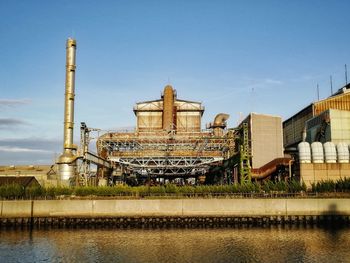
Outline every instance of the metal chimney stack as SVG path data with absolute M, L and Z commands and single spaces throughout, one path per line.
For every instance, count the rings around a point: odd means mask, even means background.
M 163 103 L 163 130 L 170 131 L 174 129 L 174 91 L 172 87 L 173 86 L 168 85 L 164 88 Z
M 57 163 L 59 166 L 59 173 L 60 179 L 62 184 L 69 184 L 75 176 L 76 172 L 76 154 L 73 152 L 77 149 L 73 144 L 74 115 L 74 108 L 75 86 L 76 55 L 76 40 L 68 38 L 66 46 L 66 70 L 65 93 L 65 101 L 64 124 L 64 137 L 63 154 L 59 158 Z

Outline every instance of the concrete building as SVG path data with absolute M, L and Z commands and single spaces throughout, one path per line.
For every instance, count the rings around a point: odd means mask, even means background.
M 282 125 L 282 121 L 281 117 L 277 116 L 268 115 L 262 114 L 252 113 L 242 122 L 247 122 L 249 129 L 249 138 L 251 153 L 251 165 L 253 169 L 259 168 L 277 158 L 284 158 L 283 148 Z
M 275 176 L 279 166 L 288 167 L 290 159 L 285 157 L 284 159 L 282 135 L 282 117 L 262 114 L 251 113 L 242 121 L 234 131 L 236 153 L 224 164 L 227 168 L 225 174 L 233 174 L 233 181 L 238 182 L 250 181 L 252 179 L 257 180 L 261 180 Z
M 333 109 L 328 109 L 317 116 L 311 119 L 306 122 L 306 141 L 310 143 L 317 141 L 324 143 L 327 142 L 339 143 L 344 142 L 348 144 L 350 143 L 350 111 L 337 110 Z
M 349 150 L 348 145 L 350 142 L 350 84 L 347 84 L 336 93 L 326 99 L 311 104 L 294 115 L 283 123 L 284 142 L 285 150 L 294 155 L 296 164 L 294 173 L 309 187 L 314 183 L 326 180 L 338 180 L 342 178 L 350 177 L 349 156 Z M 296 155 L 295 153 L 296 147 L 298 150 Z
M 350 163 L 300 163 L 297 172 L 300 176 L 301 180 L 305 183 L 308 188 L 311 188 L 312 184 L 315 183 L 329 180 L 334 181 L 338 180 L 342 178 L 350 178 Z

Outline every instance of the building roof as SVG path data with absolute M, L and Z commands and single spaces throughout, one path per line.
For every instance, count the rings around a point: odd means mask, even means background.
M 296 116 L 300 114 L 305 111 L 310 111 L 310 107 L 311 109 L 312 110 L 314 103 L 312 103 L 303 108 L 292 116 L 287 119 L 284 121 L 283 120 L 283 124 L 288 122 Z
M 349 83 L 337 91 L 337 92 L 326 98 L 315 102 L 310 103 L 310 104 L 303 108 L 299 111 L 284 121 L 283 123 L 286 123 L 296 116 L 303 112 L 304 111 L 308 111 L 311 106 L 312 110 L 315 108 L 313 107 L 323 103 L 340 98 L 344 96 L 348 96 L 350 93 L 350 83 Z
M 7 185 L 16 184 L 26 187 L 32 184 L 39 185 L 39 183 L 34 176 L 0 176 L 0 186 Z

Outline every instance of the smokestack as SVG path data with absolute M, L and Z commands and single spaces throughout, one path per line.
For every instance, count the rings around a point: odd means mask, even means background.
M 70 179 L 74 178 L 76 171 L 76 156 L 73 151 L 77 149 L 73 144 L 74 115 L 74 108 L 75 86 L 76 55 L 76 40 L 69 38 L 66 45 L 66 70 L 65 93 L 65 98 L 64 121 L 64 127 L 63 154 L 59 158 L 58 162 L 59 166 L 59 173 L 62 184 L 69 184 Z
M 168 85 L 164 88 L 163 103 L 163 130 L 170 131 L 170 130 L 174 130 L 174 122 L 173 124 L 174 115 L 173 110 L 174 112 L 174 91 L 172 87 L 173 86 Z

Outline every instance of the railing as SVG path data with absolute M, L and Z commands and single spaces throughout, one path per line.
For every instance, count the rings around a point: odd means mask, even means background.
M 154 193 L 145 191 L 147 192 L 125 193 L 119 193 L 111 195 L 103 195 L 99 194 L 93 195 L 84 195 L 80 196 L 76 195 L 68 195 L 46 196 L 37 196 L 33 197 L 29 196 L 6 199 L 8 198 L 0 198 L 0 200 L 34 200 L 32 199 L 41 200 L 72 200 L 111 199 L 183 199 L 181 198 L 188 199 L 186 198 L 193 199 L 311 199 L 334 198 L 350 198 L 350 192 L 341 192 L 319 193 L 311 192 L 289 193 L 282 193 L 278 192 L 272 193 Z

